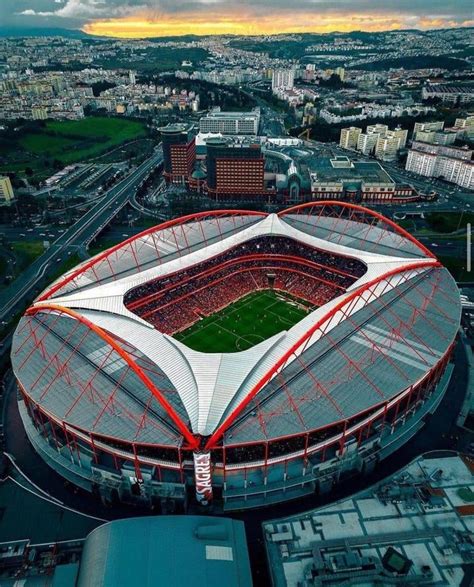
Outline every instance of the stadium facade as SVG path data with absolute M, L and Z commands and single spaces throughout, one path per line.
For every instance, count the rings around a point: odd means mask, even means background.
M 316 492 L 326 492 L 350 474 L 367 472 L 410 439 L 439 404 L 447 388 L 452 369 L 450 358 L 460 322 L 460 297 L 454 280 L 433 254 L 400 227 L 372 211 L 353 204 L 326 201 L 300 205 L 277 214 L 231 210 L 205 212 L 176 219 L 150 229 L 90 259 L 61 277 L 39 296 L 20 321 L 12 345 L 12 365 L 20 390 L 19 409 L 29 440 L 45 461 L 65 478 L 108 501 L 132 502 L 169 509 L 186 509 L 189 498 L 229 510 L 267 505 Z M 281 330 L 268 338 L 260 337 L 258 321 L 243 351 L 204 353 L 192 348 L 174 336 L 257 290 L 271 290 L 290 305 L 306 308 L 304 317 L 290 327 L 283 316 L 264 316 L 274 321 L 283 320 Z

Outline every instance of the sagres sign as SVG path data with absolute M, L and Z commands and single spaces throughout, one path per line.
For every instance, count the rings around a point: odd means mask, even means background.
M 199 503 L 206 505 L 212 501 L 211 467 L 210 452 L 204 453 L 194 453 L 195 486 L 196 490 L 196 496 Z

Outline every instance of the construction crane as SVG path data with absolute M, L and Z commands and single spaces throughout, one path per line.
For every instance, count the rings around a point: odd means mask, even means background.
M 310 136 L 311 128 L 309 127 L 304 130 L 298 135 L 298 138 L 303 138 L 303 137 L 308 141 L 310 140 Z

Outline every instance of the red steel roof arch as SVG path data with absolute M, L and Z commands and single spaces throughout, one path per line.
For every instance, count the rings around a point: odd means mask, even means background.
M 141 238 L 150 234 L 175 226 L 181 225 L 193 220 L 209 217 L 221 217 L 230 215 L 255 216 L 267 217 L 269 213 L 247 210 L 237 210 L 232 209 L 228 210 L 214 210 L 195 213 L 170 220 L 145 230 L 140 233 L 129 238 L 95 256 L 85 263 L 78 267 L 65 277 L 41 294 L 37 301 L 43 301 L 49 299 L 56 292 L 99 262 L 107 258 L 113 253 Z
M 292 354 L 310 338 L 322 325 L 333 317 L 336 313 L 353 300 L 372 287 L 393 276 L 411 270 L 432 267 L 442 267 L 442 265 L 437 259 L 432 259 L 404 265 L 391 270 L 364 284 L 342 300 L 334 307 L 325 314 L 293 344 L 254 386 L 250 391 L 223 421 L 209 438 L 206 444 L 206 449 L 214 448 L 216 444 L 227 430 L 250 402 L 281 368 Z
M 370 209 L 359 205 L 348 202 L 333 200 L 321 200 L 319 201 L 303 203 L 286 209 L 278 213 L 278 217 L 284 217 L 285 215 L 293 213 L 306 208 L 318 206 L 341 206 L 345 208 L 351 209 L 370 214 L 372 216 L 384 222 L 392 228 L 400 235 L 404 237 L 421 250 L 424 254 L 433 259 L 437 259 L 435 255 L 407 231 L 397 224 L 376 211 Z
M 145 385 L 165 410 L 180 432 L 189 444 L 189 448 L 197 448 L 199 444 L 198 440 L 187 427 L 166 399 L 142 369 L 118 343 L 103 329 L 72 309 L 53 304 L 41 304 L 43 305 L 32 306 L 26 311 L 26 315 L 32 315 L 43 311 L 58 312 L 69 316 L 79 321 L 104 340 L 107 344 L 113 348 Z

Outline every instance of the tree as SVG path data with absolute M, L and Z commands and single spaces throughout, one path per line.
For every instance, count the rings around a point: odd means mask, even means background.
M 322 87 L 326 87 L 334 89 L 340 89 L 344 87 L 345 87 L 345 85 L 342 81 L 339 75 L 335 74 L 332 74 L 327 80 L 323 79 L 320 79 L 319 85 Z

